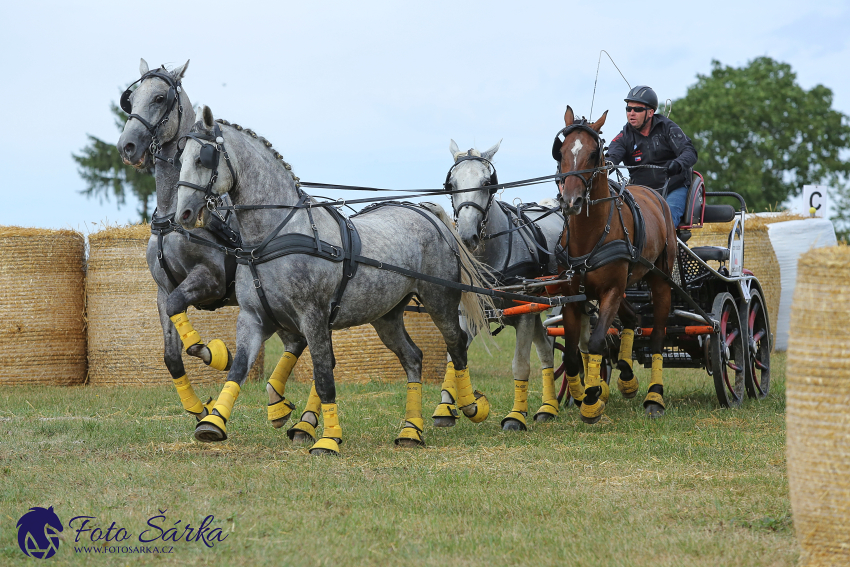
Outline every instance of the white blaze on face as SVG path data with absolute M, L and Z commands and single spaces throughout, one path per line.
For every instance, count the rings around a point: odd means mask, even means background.
M 571 150 L 572 153 L 574 157 L 574 169 L 577 168 L 577 158 L 578 154 L 582 148 L 583 147 L 579 139 L 576 139 L 576 140 Z

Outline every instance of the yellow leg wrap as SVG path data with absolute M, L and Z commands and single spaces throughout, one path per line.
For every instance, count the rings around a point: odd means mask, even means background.
M 405 424 L 401 431 L 399 436 L 395 441 L 395 445 L 404 444 L 411 444 L 424 445 L 422 434 L 424 430 L 424 421 L 422 417 L 422 383 L 408 382 L 405 413 Z
M 275 388 L 281 396 L 283 393 L 287 382 L 298 359 L 295 355 L 289 352 L 285 352 L 277 364 L 270 378 L 269 382 L 272 383 L 272 379 L 280 384 L 280 390 L 276 386 Z M 311 395 L 315 391 L 314 387 Z
M 304 418 L 308 413 L 312 414 L 318 424 L 318 415 L 321 409 L 321 402 L 315 388 L 315 382 L 313 381 L 310 393 L 306 405 L 305 410 L 302 414 L 300 420 L 287 431 L 287 435 L 293 441 L 300 432 L 306 434 L 312 439 L 316 440 L 316 427 Z
M 512 422 L 516 422 L 520 424 L 519 429 L 523 431 L 527 429 L 526 417 L 528 412 L 528 381 L 518 380 L 514 380 L 514 401 L 513 408 L 506 417 L 502 420 L 501 425 L 504 429 L 506 423 Z M 517 428 L 515 424 L 511 424 L 513 429 Z
M 543 414 L 554 417 L 559 414 L 559 404 L 556 397 L 554 383 L 554 369 L 550 368 L 546 368 L 542 370 L 542 398 L 543 404 L 535 415 L 535 420 L 543 420 L 548 419 Z
M 644 403 L 645 408 L 648 403 L 655 403 L 666 409 L 666 406 L 663 399 L 663 380 L 662 376 L 663 366 L 663 357 L 659 354 L 653 354 L 652 359 L 651 378 L 648 392 L 645 398 Z
M 226 423 L 229 419 L 235 402 L 238 397 L 241 390 L 240 386 L 235 382 L 231 381 L 227 381 L 221 392 L 211 413 L 199 422 L 199 424 L 210 424 L 219 428 L 226 438 Z
M 584 352 L 581 352 L 581 358 L 582 356 L 584 375 L 586 376 L 588 372 L 588 366 L 589 354 Z
M 219 339 L 214 339 L 206 345 L 211 354 L 211 360 L 209 366 L 215 369 L 222 371 L 230 370 L 229 369 L 232 363 L 232 358 L 224 342 Z
M 600 399 L 607 404 L 607 402 L 610 396 L 610 388 L 608 384 L 603 380 L 601 382 L 602 391 L 600 395 Z
M 570 394 L 576 404 L 581 404 L 585 396 L 584 387 L 578 374 L 574 376 L 567 376 L 568 385 Z
M 484 394 L 478 391 L 473 391 L 468 368 L 460 371 L 455 370 L 455 378 L 458 395 L 458 405 L 466 416 L 475 423 L 479 423 L 485 420 L 489 414 L 489 402 Z
M 588 364 L 588 372 L 585 377 L 585 398 L 583 401 L 580 412 L 582 420 L 588 423 L 594 423 L 599 420 L 604 410 L 605 402 L 601 399 L 603 382 L 600 375 L 602 360 L 602 355 L 590 354 Z
M 284 394 L 286 385 L 292 369 L 297 361 L 297 357 L 293 353 L 285 352 L 279 361 L 276 367 L 268 381 L 268 385 L 274 390 L 281 399 L 276 402 L 270 401 L 268 405 L 268 419 L 274 423 L 275 427 L 281 427 L 286 421 L 295 409 L 295 405 L 285 398 Z
M 339 455 L 339 444 L 343 435 L 339 423 L 336 403 L 329 404 L 321 404 L 323 419 L 323 437 L 312 446 L 310 450 L 311 454 L 328 454 Z
M 635 336 L 634 330 L 630 329 L 624 329 L 621 334 L 620 339 L 620 348 L 618 356 L 618 360 L 625 361 L 629 367 L 633 367 L 633 362 L 632 357 L 634 336 Z
M 459 416 L 456 404 L 457 396 L 455 373 L 453 362 L 448 362 L 444 379 L 441 389 L 441 402 L 434 411 L 433 418 L 448 418 L 455 421 Z
M 197 331 L 195 331 L 185 311 L 170 317 L 183 343 L 185 349 L 187 349 L 191 346 L 202 342 L 200 336 Z
M 200 415 L 204 409 L 204 405 L 195 393 L 186 375 L 172 380 L 180 398 L 185 411 L 195 415 Z

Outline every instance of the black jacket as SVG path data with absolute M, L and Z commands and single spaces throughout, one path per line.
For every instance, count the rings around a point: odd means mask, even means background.
M 684 186 L 690 186 L 693 167 L 697 161 L 697 153 L 691 141 L 677 124 L 660 114 L 655 114 L 652 119 L 652 125 L 648 136 L 644 136 L 627 123 L 621 132 L 615 136 L 609 145 L 607 157 L 615 164 L 634 165 L 647 164 L 665 166 L 673 159 L 682 166 L 682 171 L 672 177 L 668 186 L 668 191 Z M 629 170 L 632 183 L 646 186 L 660 190 L 667 180 L 667 172 L 662 169 L 645 168 Z

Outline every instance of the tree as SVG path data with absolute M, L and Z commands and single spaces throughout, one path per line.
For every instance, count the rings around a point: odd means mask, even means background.
M 723 66 L 715 59 L 709 76 L 698 75 L 696 84 L 689 88 L 686 95 L 673 103 L 673 118 L 692 139 L 699 154 L 696 169 L 704 174 L 708 191 L 734 191 L 744 196 L 751 211 L 776 210 L 789 196 L 800 194 L 803 184 L 821 184 L 841 186 L 850 169 L 850 161 L 844 158 L 850 145 L 850 124 L 846 115 L 832 108 L 833 94 L 829 88 L 819 84 L 808 91 L 799 86 L 790 65 L 760 56 L 741 68 Z
M 114 196 L 119 207 L 125 203 L 127 192 L 133 195 L 141 202 L 138 211 L 141 221 L 148 221 L 150 217 L 150 203 L 155 196 L 156 186 L 154 178 L 149 171 L 141 171 L 124 164 L 114 143 L 109 143 L 89 134 L 89 144 L 81 150 L 80 155 L 72 154 L 73 159 L 79 164 L 78 172 L 88 185 L 81 193 L 89 197 L 98 196 L 102 203 L 103 199 L 109 200 L 110 194 Z M 116 116 L 116 125 L 121 132 L 127 116 L 113 103 L 110 110 Z

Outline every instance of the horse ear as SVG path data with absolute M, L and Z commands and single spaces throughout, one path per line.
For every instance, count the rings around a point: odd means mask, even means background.
M 568 105 L 564 116 L 565 123 L 566 127 L 572 125 L 575 119 L 573 109 Z
M 456 143 L 452 138 L 450 141 L 450 151 L 453 157 L 457 155 L 460 151 Z
M 604 124 L 606 119 L 608 110 L 606 110 L 602 115 L 596 122 L 591 125 L 591 128 L 598 133 L 601 133 L 601 128 Z
M 211 110 L 208 106 L 204 105 L 202 109 L 202 114 L 204 126 L 207 130 L 212 130 L 214 127 L 214 118 Z
M 149 67 L 146 61 L 142 58 L 140 60 L 140 66 L 139 71 L 142 76 L 149 72 Z
M 189 64 L 189 60 L 187 60 L 185 64 L 172 71 L 173 77 L 177 80 L 181 80 L 184 76 Z
M 493 157 L 498 150 L 500 146 L 502 139 L 499 142 L 484 152 L 482 152 L 481 156 L 488 160 L 492 160 Z

